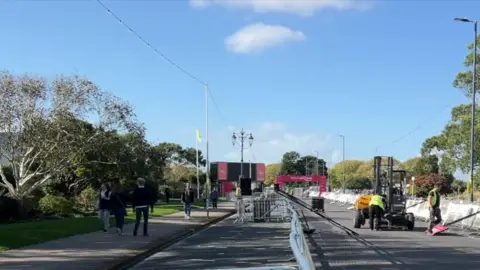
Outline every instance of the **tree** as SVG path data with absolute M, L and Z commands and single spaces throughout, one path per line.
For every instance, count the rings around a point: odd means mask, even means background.
M 265 175 L 266 173 L 264 184 L 267 185 L 271 185 L 275 183 L 276 181 L 276 176 L 280 174 L 281 170 L 281 164 L 279 163 L 273 163 L 275 164 L 270 164 L 266 166 L 265 171 Z
M 284 154 L 282 158 L 281 165 L 281 170 L 280 174 L 285 175 L 299 175 L 300 173 L 298 170 L 297 166 L 297 162 L 301 157 L 301 156 L 298 152 L 292 151 Z
M 444 176 L 438 174 L 430 173 L 431 174 L 417 176 L 415 179 L 415 184 L 417 196 L 427 196 L 428 192 L 432 189 L 434 188 L 435 184 L 439 184 L 441 187 L 440 192 L 444 192 L 445 189 L 450 189 L 447 185 L 446 180 Z
M 413 176 L 423 175 L 431 173 L 439 173 L 439 161 L 437 156 L 435 155 L 428 155 L 424 157 L 415 157 L 408 160 L 401 164 L 401 168 L 408 171 L 410 177 Z
M 301 156 L 298 152 L 292 151 L 284 154 L 282 158 L 280 174 L 285 175 L 313 175 L 317 174 L 317 164 L 318 166 L 318 174 L 321 175 L 328 175 L 328 169 L 324 160 L 310 155 L 305 156 Z
M 451 119 L 446 125 L 444 129 L 440 134 L 427 139 L 423 144 L 422 149 L 422 155 L 436 154 L 441 159 L 440 166 L 440 172 L 452 174 L 458 169 L 465 173 L 469 172 L 470 168 L 470 145 L 471 113 L 471 104 L 466 105 L 462 104 L 453 108 L 451 114 Z M 459 72 L 453 82 L 453 86 L 458 89 L 470 99 L 473 91 L 472 85 L 473 75 L 471 68 L 473 64 L 473 43 L 468 46 L 469 52 L 466 57 L 464 64 L 467 69 L 466 71 Z M 480 86 L 480 66 L 477 66 L 476 75 L 477 73 L 477 80 L 476 84 Z M 474 156 L 474 164 L 477 169 L 479 165 L 479 155 Z M 480 145 L 480 140 L 475 140 L 475 147 L 477 150 Z M 475 131 L 478 133 L 480 129 L 478 125 L 475 125 Z M 474 177 L 478 186 L 479 180 L 480 179 Z M 480 60 L 480 56 L 477 54 L 477 61 Z M 477 36 L 477 41 L 480 39 Z M 477 113 L 480 112 L 477 108 Z M 476 169 L 475 175 L 478 171 Z
M 463 181 L 456 179 L 452 182 L 451 188 L 454 192 L 461 193 L 465 192 L 467 188 L 467 184 Z
M 144 131 L 142 126 L 136 122 L 132 107 L 118 98 L 103 91 L 88 79 L 77 76 L 59 76 L 49 84 L 45 78 L 29 75 L 17 76 L 3 70 L 0 74 L 0 128 L 3 132 L 0 144 L 1 154 L 9 163 L 13 170 L 14 184 L 10 183 L 3 172 L 3 166 L 0 164 L 0 185 L 8 190 L 9 195 L 21 201 L 26 196 L 34 190 L 58 176 L 70 171 L 75 166 L 75 162 L 82 159 L 82 154 L 87 153 L 101 147 L 107 138 L 106 134 L 113 131 L 124 131 L 143 135 Z M 85 122 L 86 119 L 93 119 L 97 122 L 93 124 Z

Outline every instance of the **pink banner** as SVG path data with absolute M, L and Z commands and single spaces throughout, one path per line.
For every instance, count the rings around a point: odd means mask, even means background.
M 218 176 L 218 180 L 223 181 L 221 180 L 226 181 L 228 177 L 228 167 L 226 162 L 219 162 L 218 165 L 218 173 L 217 171 Z
M 300 175 L 278 175 L 276 178 L 276 183 L 283 187 L 285 183 L 302 183 L 302 182 L 306 183 L 310 182 L 317 183 L 319 186 L 320 193 L 323 193 L 327 191 L 327 177 L 325 176 L 313 175 L 308 176 Z
M 256 180 L 259 181 L 264 181 L 265 179 L 265 164 L 261 163 L 257 164 L 256 165 Z

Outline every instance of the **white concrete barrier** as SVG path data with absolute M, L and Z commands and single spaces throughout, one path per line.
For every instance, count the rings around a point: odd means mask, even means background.
M 443 197 L 441 203 L 441 208 L 443 223 L 448 223 L 466 216 L 476 213 L 478 214 L 457 223 L 451 226 L 459 227 L 462 229 L 467 229 L 480 230 L 480 208 L 480 204 L 475 203 L 473 204 L 469 202 L 458 200 L 449 200 Z M 346 208 L 350 208 L 355 202 L 357 198 L 362 195 L 357 194 L 347 193 L 326 192 L 322 194 L 324 198 L 331 201 L 331 203 L 337 203 L 341 205 L 346 205 Z M 429 211 L 422 199 L 409 199 L 407 202 L 407 212 L 413 213 L 417 219 L 420 219 L 426 221 L 429 219 Z

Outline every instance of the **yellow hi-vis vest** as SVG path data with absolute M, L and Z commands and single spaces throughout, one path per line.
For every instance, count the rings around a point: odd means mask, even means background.
M 238 186 L 236 189 L 236 196 L 240 196 L 241 194 L 241 190 Z
M 371 198 L 369 205 L 369 206 L 374 205 L 378 206 L 384 210 L 383 197 L 380 195 L 373 195 Z
M 429 192 L 429 196 L 431 196 L 431 206 L 434 207 L 438 205 L 436 205 L 438 200 L 437 193 L 437 189 L 433 188 L 435 189 L 433 189 Z

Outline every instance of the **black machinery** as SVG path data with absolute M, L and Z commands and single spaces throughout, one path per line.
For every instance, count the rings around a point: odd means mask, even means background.
M 393 228 L 391 227 L 401 228 L 408 230 L 413 230 L 415 223 L 415 218 L 413 213 L 407 213 L 406 203 L 407 199 L 403 189 L 406 179 L 407 171 L 403 170 L 394 170 L 394 161 L 393 157 L 387 157 L 387 165 L 382 166 L 382 156 L 374 156 L 374 165 L 373 165 L 375 181 L 374 186 L 374 193 L 384 195 L 385 199 L 385 214 L 381 222 L 382 227 Z M 355 204 L 355 210 L 354 227 L 359 228 L 367 222 L 365 220 L 369 218 L 369 206 L 368 204 L 371 198 L 371 195 L 365 195 L 358 198 Z M 397 186 L 393 183 L 396 175 L 399 175 L 399 185 Z M 386 176 L 382 172 L 382 168 L 386 168 Z

